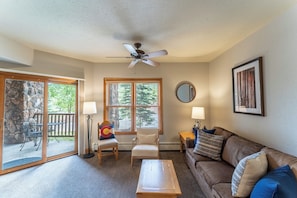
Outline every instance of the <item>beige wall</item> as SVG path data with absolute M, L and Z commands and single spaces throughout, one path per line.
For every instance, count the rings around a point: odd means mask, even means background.
M 100 64 L 96 64 L 56 55 L 37 51 L 34 54 L 33 64 L 29 67 L 12 63 L 0 62 L 0 70 L 6 70 L 24 73 L 37 74 L 75 78 L 86 80 L 80 82 L 80 93 L 79 97 L 81 102 L 86 101 L 97 101 L 97 106 L 98 114 L 93 116 L 92 133 L 92 143 L 97 139 L 97 128 L 96 123 L 103 121 L 103 77 L 110 77 L 145 78 L 163 78 L 163 126 L 164 134 L 160 136 L 161 145 L 161 149 L 179 149 L 179 144 L 178 131 L 190 131 L 195 121 L 191 119 L 191 110 L 192 106 L 204 106 L 206 109 L 206 120 L 201 124 L 208 125 L 209 121 L 208 116 L 209 116 L 208 83 L 208 63 L 163 63 L 158 67 L 150 67 L 142 63 L 138 64 L 132 69 L 128 69 L 128 63 Z M 186 80 L 191 82 L 195 85 L 197 94 L 195 99 L 189 103 L 182 103 L 178 101 L 175 95 L 175 88 L 178 83 Z M 83 152 L 83 148 L 87 143 L 86 139 L 87 135 L 84 131 L 86 131 L 85 115 L 80 114 L 80 121 L 79 152 Z M 120 142 L 120 149 L 131 149 L 131 144 L 132 136 L 123 135 L 117 137 Z M 82 104 L 79 105 L 82 111 Z
M 210 79 L 209 87 L 211 112 L 211 125 L 221 126 L 233 131 L 243 136 L 256 141 L 265 145 L 270 146 L 297 156 L 297 131 L 295 126 L 297 119 L 297 43 L 297 6 L 296 6 L 272 22 L 232 48 L 215 60 L 210 63 L 209 73 Z M 238 114 L 233 113 L 232 90 L 232 67 L 253 59 L 259 56 L 263 56 L 264 62 L 264 98 L 266 116 L 262 117 L 250 115 Z
M 159 66 L 154 68 L 143 64 L 143 63 L 138 64 L 132 69 L 127 69 L 128 63 L 123 63 L 119 64 L 113 63 L 115 64 L 95 64 L 93 70 L 85 72 L 86 76 L 86 83 L 92 78 L 92 85 L 93 99 L 97 102 L 98 114 L 93 117 L 94 122 L 93 127 L 93 140 L 97 138 L 95 122 L 102 122 L 103 118 L 103 77 L 146 78 L 163 78 L 163 124 L 164 134 L 160 136 L 161 149 L 178 149 L 179 142 L 178 132 L 185 130 L 189 131 L 195 122 L 191 118 L 191 106 L 204 106 L 206 109 L 206 116 L 208 116 L 209 101 L 208 100 L 208 63 L 163 63 Z M 175 95 L 175 90 L 176 86 L 179 82 L 185 80 L 190 81 L 195 85 L 197 93 L 195 100 L 189 103 L 182 103 L 178 101 Z M 131 149 L 131 144 L 132 136 L 122 135 L 118 135 L 117 138 L 120 142 L 120 149 Z M 203 124 L 208 124 L 208 120 L 204 120 Z M 88 90 L 87 85 L 84 89 Z
M 0 61 L 0 70 L 4 71 L 8 71 L 24 73 L 30 74 L 43 75 L 55 77 L 62 77 L 78 79 L 84 79 L 84 68 L 94 64 L 88 62 L 62 56 L 48 53 L 39 51 L 34 51 L 34 55 L 31 66 L 9 62 Z

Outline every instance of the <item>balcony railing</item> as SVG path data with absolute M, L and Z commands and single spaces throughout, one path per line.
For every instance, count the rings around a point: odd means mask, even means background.
M 75 115 L 74 113 L 52 113 L 48 114 L 48 137 L 74 137 L 75 135 L 76 127 L 75 129 L 76 124 Z M 43 122 L 43 114 L 41 113 L 35 113 L 33 117 L 36 121 L 36 123 L 42 126 Z

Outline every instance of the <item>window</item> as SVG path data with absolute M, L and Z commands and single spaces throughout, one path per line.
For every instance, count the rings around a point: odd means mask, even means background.
M 135 133 L 137 128 L 158 128 L 160 133 L 162 130 L 162 108 L 161 101 L 162 95 L 161 91 L 162 83 L 162 79 L 127 79 L 105 78 L 104 81 L 104 119 L 110 121 L 114 123 L 114 129 L 117 134 L 128 134 Z

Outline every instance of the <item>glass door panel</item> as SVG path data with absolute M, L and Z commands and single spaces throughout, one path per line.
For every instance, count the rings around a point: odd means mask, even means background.
M 75 142 L 76 136 L 76 85 L 72 84 L 48 83 L 48 132 L 47 153 L 47 157 L 49 157 L 69 152 L 73 152 L 75 150 L 76 140 Z
M 10 79 L 6 78 L 4 82 L 4 117 L 2 153 L 2 170 L 3 170 L 23 165 L 42 160 L 42 155 L 43 131 L 42 122 L 40 123 L 37 119 L 37 114 L 43 114 L 44 106 L 44 82 L 41 82 L 25 80 Z

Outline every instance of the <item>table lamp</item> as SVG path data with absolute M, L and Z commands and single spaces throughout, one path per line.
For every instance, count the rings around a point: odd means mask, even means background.
M 82 156 L 85 158 L 90 158 L 94 156 L 94 153 L 91 153 L 90 150 L 91 150 L 90 147 L 90 126 L 92 125 L 92 121 L 91 116 L 92 115 L 97 113 L 96 104 L 96 102 L 84 102 L 83 107 L 83 114 L 86 115 L 87 115 L 87 122 L 88 138 L 88 153 Z
M 196 128 L 200 129 L 201 121 L 202 120 L 206 119 L 205 118 L 205 114 L 204 107 L 192 107 L 192 119 L 193 119 L 197 120 L 195 122 L 194 128 Z

